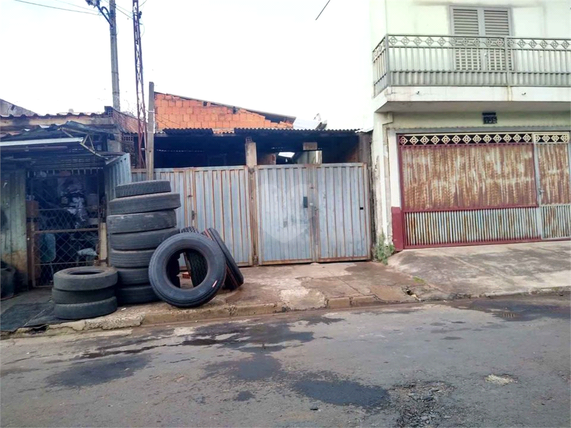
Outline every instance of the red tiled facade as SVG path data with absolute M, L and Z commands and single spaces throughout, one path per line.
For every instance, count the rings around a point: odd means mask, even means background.
M 275 128 L 284 129 L 293 128 L 294 118 L 260 113 L 251 111 L 241 108 L 167 94 L 155 93 L 155 117 L 157 130 L 170 129 L 204 128 L 221 129 L 246 128 Z

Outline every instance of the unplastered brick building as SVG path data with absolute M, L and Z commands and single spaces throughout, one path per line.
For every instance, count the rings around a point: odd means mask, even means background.
M 239 128 L 257 128 L 292 129 L 295 117 L 274 114 L 250 110 L 239 107 L 163 93 L 155 92 L 155 110 L 157 131 L 168 129 L 204 129 L 223 130 Z

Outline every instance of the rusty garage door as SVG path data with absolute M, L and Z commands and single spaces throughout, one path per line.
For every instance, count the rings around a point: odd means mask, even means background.
M 366 165 L 354 163 L 341 164 L 261 166 L 256 166 L 258 257 L 260 264 L 273 264 L 318 261 L 362 260 L 370 258 L 370 248 L 369 197 Z
M 569 193 L 569 133 L 542 135 L 512 132 L 497 134 L 456 134 L 400 135 L 399 140 L 401 167 L 401 186 L 405 247 L 514 242 L 569 236 L 569 216 L 571 205 Z

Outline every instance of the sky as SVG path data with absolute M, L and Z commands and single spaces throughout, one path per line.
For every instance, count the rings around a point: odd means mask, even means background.
M 364 126 L 372 90 L 370 79 L 371 56 L 368 20 L 368 0 L 332 0 L 316 22 L 316 17 L 328 0 L 140 0 L 142 11 L 142 39 L 145 85 L 152 80 L 157 91 L 313 120 L 318 112 L 331 128 L 360 128 Z M 0 0 L 0 98 L 41 114 L 65 112 L 101 112 L 106 105 L 112 105 L 110 63 L 109 30 L 106 20 L 83 0 L 25 0 L 34 3 L 84 12 L 77 13 L 18 2 L 14 0 Z M 136 112 L 133 33 L 130 0 L 117 0 L 121 110 Z

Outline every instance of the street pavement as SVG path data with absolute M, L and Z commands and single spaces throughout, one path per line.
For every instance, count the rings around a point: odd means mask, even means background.
M 417 304 L 402 304 L 357 310 L 301 312 L 216 323 L 191 323 L 61 336 L 8 339 L 1 342 L 1 427 L 124 426 L 278 427 L 349 426 L 412 427 L 570 427 L 570 313 L 569 294 Z

